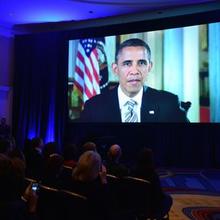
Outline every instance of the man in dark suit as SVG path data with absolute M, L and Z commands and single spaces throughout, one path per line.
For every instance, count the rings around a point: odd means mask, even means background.
M 80 121 L 85 122 L 187 122 L 186 113 L 180 109 L 178 98 L 176 95 L 165 91 L 159 91 L 144 85 L 147 77 L 152 68 L 151 53 L 149 46 L 141 39 L 134 38 L 124 41 L 119 47 L 116 53 L 116 62 L 112 64 L 113 72 L 119 77 L 119 85 L 111 90 L 107 91 L 88 100 L 85 104 L 84 109 L 81 115 Z
M 117 144 L 112 144 L 109 149 L 107 154 L 107 158 L 105 163 L 107 171 L 107 173 L 118 177 L 128 176 L 129 174 L 129 169 L 122 163 L 120 161 L 122 153 L 121 147 Z

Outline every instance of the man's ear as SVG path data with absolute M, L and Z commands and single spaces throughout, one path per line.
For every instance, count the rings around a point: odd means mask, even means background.
M 150 72 L 153 66 L 153 62 L 151 60 L 150 63 L 148 65 L 148 72 Z
M 114 73 L 114 74 L 118 76 L 118 67 L 117 63 L 112 63 L 112 70 Z

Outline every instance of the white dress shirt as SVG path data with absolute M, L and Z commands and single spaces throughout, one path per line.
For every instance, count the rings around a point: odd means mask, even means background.
M 125 105 L 126 102 L 132 99 L 133 100 L 137 103 L 134 108 L 134 110 L 136 113 L 138 117 L 138 122 L 141 122 L 141 113 L 140 113 L 142 101 L 143 92 L 143 88 L 142 87 L 140 91 L 139 91 L 137 95 L 131 98 L 124 94 L 124 92 L 122 90 L 120 84 L 118 87 L 118 94 L 119 106 L 121 114 L 121 121 L 124 122 L 125 122 L 125 118 L 124 115 L 126 114 L 124 114 L 126 110 Z

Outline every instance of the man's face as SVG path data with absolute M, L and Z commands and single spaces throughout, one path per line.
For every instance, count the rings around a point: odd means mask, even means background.
M 140 46 L 131 46 L 129 47 L 124 47 L 118 55 L 118 58 L 117 63 L 112 64 L 112 68 L 114 72 L 119 78 L 119 82 L 121 86 L 122 90 L 127 96 L 132 97 L 136 95 L 140 90 L 143 86 L 146 79 L 147 75 L 150 71 L 152 67 L 152 63 L 149 61 L 148 56 L 147 50 L 144 47 Z

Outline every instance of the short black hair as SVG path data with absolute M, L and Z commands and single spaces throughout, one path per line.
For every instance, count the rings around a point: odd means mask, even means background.
M 147 51 L 148 55 L 148 59 L 150 62 L 151 58 L 151 50 L 148 44 L 144 41 L 138 38 L 132 38 L 130 39 L 129 39 L 121 43 L 117 49 L 116 48 L 115 61 L 119 60 L 118 59 L 118 56 L 122 49 L 126 47 L 133 47 L 131 46 L 135 47 L 139 46 L 144 47 Z

